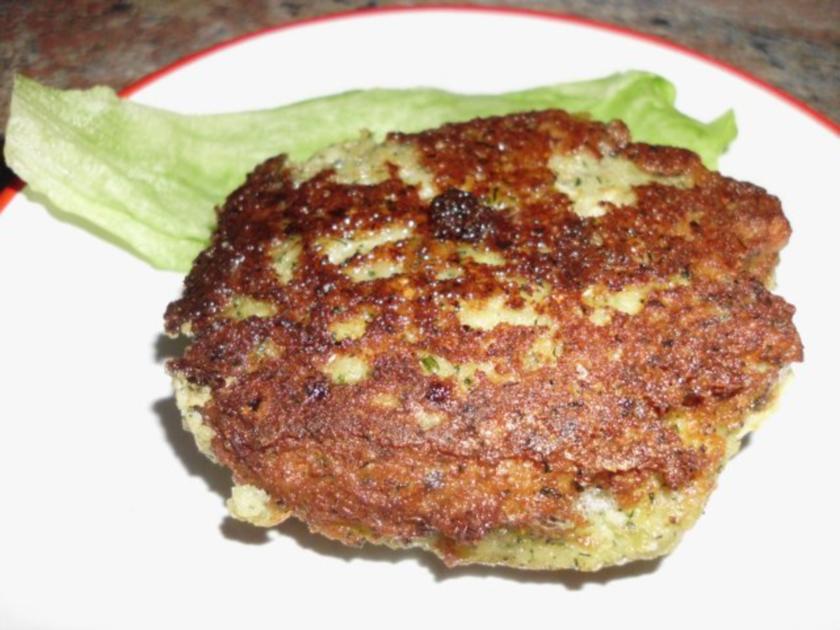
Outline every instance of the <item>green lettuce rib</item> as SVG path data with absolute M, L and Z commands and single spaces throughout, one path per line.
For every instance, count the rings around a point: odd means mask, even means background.
M 268 110 L 218 115 L 182 115 L 122 100 L 109 88 L 99 87 L 84 91 L 51 89 L 19 75 L 15 80 L 5 147 L 6 163 L 37 193 L 44 195 L 58 211 L 94 228 L 158 268 L 187 271 L 196 255 L 207 245 L 215 224 L 215 208 L 258 162 L 282 152 L 299 161 L 328 145 L 355 137 L 365 128 L 379 137 L 392 130 L 412 132 L 475 117 L 551 108 L 587 113 L 602 121 L 619 118 L 626 122 L 636 140 L 684 147 L 696 151 L 710 168 L 737 134 L 731 110 L 708 124 L 692 119 L 675 109 L 675 87 L 665 79 L 645 72 L 631 71 L 591 81 L 555 85 L 496 95 L 464 95 L 433 89 L 375 89 L 342 93 Z

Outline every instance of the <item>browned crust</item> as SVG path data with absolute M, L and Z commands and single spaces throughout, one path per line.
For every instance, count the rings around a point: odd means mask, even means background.
M 782 368 L 803 356 L 790 305 L 764 288 L 791 231 L 777 199 L 759 188 L 706 170 L 694 154 L 683 150 L 630 143 L 624 125 L 588 122 L 556 110 L 480 120 L 390 139 L 416 146 L 443 194 L 430 204 L 397 178 L 369 186 L 335 184 L 327 171 L 295 188 L 282 156 L 261 164 L 223 206 L 213 243 L 198 259 L 186 281 L 184 295 L 166 310 L 167 331 L 174 334 L 189 321 L 195 340 L 169 367 L 214 394 L 201 413 L 217 434 L 213 449 L 240 481 L 262 487 L 316 529 L 351 543 L 363 536 L 406 541 L 426 536 L 470 542 L 497 528 L 551 528 L 556 519 L 577 520 L 573 501 L 585 485 L 609 487 L 629 506 L 658 483 L 677 490 L 693 483 L 709 487 L 724 457 L 724 439 L 773 386 Z M 645 170 L 662 175 L 689 174 L 697 184 L 686 190 L 654 183 L 636 188 L 637 203 L 592 219 L 577 217 L 546 164 L 550 153 L 585 148 L 597 155 L 627 156 Z M 525 280 L 529 292 L 548 285 L 551 296 L 537 310 L 557 321 L 564 352 L 555 366 L 525 371 L 522 358 L 541 330 L 503 325 L 489 331 L 466 329 L 457 320 L 457 301 L 504 293 L 511 308 L 523 305 L 523 295 L 513 275 Z M 415 225 L 413 238 L 383 247 L 387 255 L 404 261 L 405 275 L 354 284 L 315 249 L 315 238 L 384 226 L 397 220 Z M 607 325 L 593 325 L 580 295 L 588 285 L 601 284 L 614 291 L 640 282 L 661 282 L 637 316 L 616 313 Z M 508 382 L 494 382 L 480 374 L 467 393 L 417 368 L 419 352 L 443 355 L 454 362 L 493 361 Z M 450 241 L 475 243 L 504 255 L 502 268 L 466 262 L 463 278 L 435 280 L 437 252 Z M 320 369 L 336 350 L 374 356 L 371 376 L 354 386 L 330 383 Z M 283 287 L 271 269 L 268 249 L 273 238 L 299 235 L 304 248 L 292 282 Z M 232 295 L 245 295 L 276 305 L 277 315 L 235 321 L 221 315 Z M 363 307 L 374 313 L 362 339 L 332 340 L 329 323 Z M 443 415 L 445 422 L 423 431 L 412 415 L 418 408 Z M 501 194 L 518 199 L 515 211 L 489 209 L 489 199 Z M 669 420 L 679 414 L 690 418 L 694 442 L 680 435 Z M 377 406 L 373 399 L 387 392 L 399 402 L 393 410 Z M 278 356 L 258 358 L 256 350 L 270 340 Z M 677 274 L 690 284 L 664 286 Z M 408 342 L 403 333 L 411 327 L 418 339 Z

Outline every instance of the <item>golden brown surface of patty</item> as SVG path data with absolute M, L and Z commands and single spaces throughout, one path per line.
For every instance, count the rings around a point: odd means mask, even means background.
M 624 125 L 594 123 L 556 110 L 477 120 L 415 134 L 390 134 L 384 158 L 368 147 L 360 160 L 379 160 L 376 169 L 329 155 L 306 166 L 290 165 L 282 156 L 261 164 L 220 209 L 218 231 L 186 280 L 184 295 L 166 313 L 167 332 L 192 335 L 191 346 L 168 369 L 208 396 L 199 409 L 216 458 L 233 470 L 236 482 L 264 489 L 282 510 L 303 519 L 314 530 L 352 544 L 367 540 L 399 546 L 422 542 L 449 561 L 506 562 L 507 556 L 479 556 L 473 549 L 485 537 L 512 534 L 584 547 L 591 543 L 591 489 L 629 519 L 658 495 L 699 497 L 676 528 L 692 523 L 727 456 L 727 446 L 750 413 L 766 405 L 784 367 L 802 357 L 791 306 L 765 288 L 791 231 L 777 199 L 758 187 L 712 173 L 689 151 L 631 143 Z M 647 547 L 584 568 L 667 552 L 646 541 Z M 568 559 L 538 566 L 572 566 Z

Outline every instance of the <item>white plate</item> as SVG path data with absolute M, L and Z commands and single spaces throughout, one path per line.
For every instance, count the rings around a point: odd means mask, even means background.
M 446 571 L 432 556 L 370 549 L 350 551 L 288 523 L 266 534 L 225 520 L 226 475 L 198 456 L 190 437 L 181 431 L 159 357 L 172 349 L 160 336 L 162 311 L 180 291 L 180 275 L 156 271 L 119 249 L 55 218 L 19 194 L 0 217 L 0 266 L 3 288 L 0 315 L 0 478 L 3 483 L 0 526 L 0 628 L 311 627 L 364 624 L 367 628 L 494 627 L 598 627 L 699 628 L 723 626 L 798 628 L 838 627 L 837 589 L 840 420 L 836 405 L 838 340 L 837 327 L 838 141 L 829 126 L 759 85 L 706 60 L 658 43 L 584 23 L 525 13 L 440 9 L 365 13 L 270 32 L 218 49 L 144 83 L 135 100 L 188 112 L 260 108 L 354 87 L 432 85 L 463 91 L 495 91 L 598 76 L 632 67 L 658 72 L 678 84 L 680 108 L 704 120 L 734 106 L 741 134 L 720 165 L 723 172 L 763 185 L 781 198 L 795 231 L 778 271 L 778 291 L 794 304 L 807 355 L 776 414 L 726 470 L 704 516 L 672 555 L 658 564 L 635 565 L 590 576 L 566 573 L 528 573 L 480 568 Z

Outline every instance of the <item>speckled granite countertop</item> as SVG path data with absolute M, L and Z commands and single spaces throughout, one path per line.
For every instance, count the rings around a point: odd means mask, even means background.
M 12 73 L 21 72 L 57 87 L 79 87 L 105 83 L 118 89 L 179 58 L 235 36 L 287 21 L 342 11 L 380 6 L 444 4 L 453 3 L 420 1 L 316 0 L 312 1 L 230 0 L 118 0 L 114 1 L 76 0 L 57 5 L 49 0 L 0 0 L 0 129 L 5 128 Z M 602 0 L 510 0 L 506 2 L 485 1 L 472 4 L 524 7 L 578 15 L 659 35 L 742 68 L 793 95 L 834 120 L 840 122 L 840 1 L 832 0 L 628 0 L 613 3 Z

